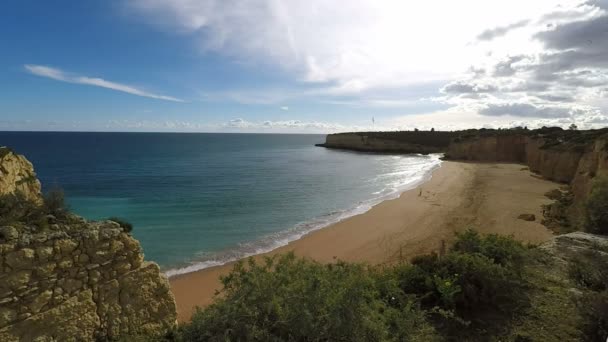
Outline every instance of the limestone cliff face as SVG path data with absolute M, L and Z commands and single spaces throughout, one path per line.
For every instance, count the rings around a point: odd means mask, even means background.
M 581 202 L 587 196 L 591 189 L 591 183 L 594 177 L 608 175 L 608 137 L 596 140 L 581 156 L 578 162 L 571 181 L 571 186 L 575 202 Z
M 366 152 L 401 153 L 417 153 L 426 154 L 443 152 L 454 135 L 455 134 L 451 132 L 409 131 L 411 132 L 368 132 L 346 133 L 331 134 L 327 135 L 325 144 L 317 144 L 323 147 Z
M 69 214 L 66 218 L 59 220 L 52 216 L 46 216 L 45 222 L 32 224 L 17 222 L 0 228 L 0 341 L 91 341 L 97 339 L 112 339 L 138 334 L 164 332 L 176 325 L 176 306 L 167 280 L 155 263 L 145 262 L 139 242 L 113 221 L 89 222 L 77 216 Z M 24 157 L 3 158 L 12 169 L 34 174 L 30 164 Z M 39 182 L 32 182 L 33 186 L 27 188 L 33 195 L 39 193 Z M 4 193 L 15 191 L 15 185 L 4 186 L 0 189 Z
M 509 135 L 511 136 L 497 136 L 475 137 L 465 140 L 456 139 L 449 145 L 445 155 L 449 159 L 465 160 L 494 162 L 498 161 L 505 162 L 521 162 L 525 159 L 527 138 L 523 136 Z
M 606 135 L 597 137 L 583 144 L 570 145 L 566 142 L 550 142 L 542 137 L 522 134 L 510 134 L 501 136 L 476 136 L 463 139 L 455 139 L 449 146 L 445 155 L 446 159 L 509 162 L 515 162 L 528 165 L 531 171 L 535 172 L 550 180 L 570 184 L 574 197 L 573 215 L 575 216 L 579 206 L 587 196 L 591 188 L 591 182 L 596 175 L 608 174 L 608 139 Z
M 9 149 L 5 147 L 0 147 L 0 195 L 13 194 L 19 192 L 27 199 L 38 203 L 42 203 L 41 192 L 41 184 L 37 178 L 32 165 L 24 156 L 15 154 Z

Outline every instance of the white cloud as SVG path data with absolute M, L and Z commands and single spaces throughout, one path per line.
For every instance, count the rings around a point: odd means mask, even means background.
M 289 111 L 289 107 L 287 106 L 283 106 L 279 108 L 284 111 Z
M 151 24 L 173 33 L 189 36 L 204 53 L 213 52 L 237 62 L 254 66 L 263 65 L 279 68 L 305 85 L 304 90 L 274 89 L 239 89 L 208 95 L 208 99 L 228 100 L 244 103 L 280 105 L 296 98 L 304 98 L 326 103 L 379 108 L 412 108 L 435 101 L 437 108 L 450 107 L 446 110 L 399 117 L 385 122 L 383 129 L 396 129 L 424 125 L 437 128 L 495 127 L 523 124 L 530 127 L 549 124 L 566 125 L 574 121 L 581 127 L 596 127 L 607 123 L 608 68 L 605 30 L 608 25 L 605 0 L 563 0 L 558 4 L 553 0 L 526 0 L 498 1 L 476 0 L 448 1 L 435 0 L 412 2 L 397 0 L 342 1 L 310 0 L 252 0 L 234 1 L 212 0 L 129 0 L 129 7 Z M 225 128 L 255 130 L 271 127 L 285 129 L 307 126 L 328 131 L 370 129 L 366 125 L 351 126 L 294 121 L 254 123 L 241 119 L 224 124 Z M 443 81 L 434 94 L 415 91 L 438 81 Z
M 29 72 L 35 75 L 52 79 L 59 81 L 100 87 L 144 97 L 162 100 L 178 102 L 185 102 L 182 100 L 174 97 L 156 94 L 145 91 L 131 86 L 105 80 L 100 78 L 75 75 L 63 71 L 59 69 L 41 65 L 33 65 L 27 64 L 23 67 Z
M 469 44 L 485 29 L 499 25 L 507 25 L 549 12 L 555 5 L 554 0 L 516 0 L 501 2 L 478 0 L 448 1 L 434 0 L 411 2 L 399 0 L 341 1 L 311 0 L 250 0 L 240 1 L 206 0 L 130 0 L 130 8 L 147 17 L 150 23 L 180 34 L 190 35 L 204 51 L 212 51 L 246 63 L 275 65 L 294 73 L 294 77 L 305 82 L 332 84 L 328 90 L 337 93 L 360 93 L 376 87 L 396 87 L 406 84 L 454 77 L 481 56 L 482 47 Z

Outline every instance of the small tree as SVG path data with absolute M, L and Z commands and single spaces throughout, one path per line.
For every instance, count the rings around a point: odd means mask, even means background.
M 433 128 L 431 128 L 431 132 L 434 132 L 436 130 Z
M 65 196 L 64 192 L 61 188 L 57 186 L 53 186 L 44 196 L 44 204 L 46 208 L 49 213 L 56 216 L 60 216 L 64 215 L 67 211 L 65 200 Z
M 570 128 L 568 129 L 573 131 L 578 129 L 577 124 L 576 126 L 573 122 L 569 127 Z

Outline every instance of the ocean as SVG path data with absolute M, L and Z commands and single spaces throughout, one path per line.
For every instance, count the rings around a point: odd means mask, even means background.
M 56 185 L 64 189 L 71 211 L 91 220 L 103 219 L 114 216 L 126 219 L 134 225 L 133 235 L 142 243 L 146 259 L 156 261 L 168 275 L 190 272 L 274 249 L 306 234 L 353 215 L 365 212 L 380 201 L 395 197 L 429 178 L 432 170 L 440 165 L 439 156 L 371 154 L 326 149 L 313 146 L 326 140 L 324 135 L 179 133 L 89 133 L 55 132 L 0 132 L 0 145 L 8 146 L 31 161 L 45 189 Z

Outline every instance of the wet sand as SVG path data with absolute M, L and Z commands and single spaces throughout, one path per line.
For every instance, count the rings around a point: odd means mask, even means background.
M 552 232 L 540 224 L 542 217 L 541 205 L 550 202 L 543 194 L 560 185 L 532 175 L 523 165 L 508 164 L 445 162 L 434 172 L 431 180 L 412 190 L 404 192 L 399 198 L 382 202 L 367 212 L 344 220 L 328 227 L 309 234 L 281 248 L 254 258 L 292 251 L 297 255 L 323 262 L 332 262 L 337 259 L 375 264 L 388 263 L 441 249 L 442 240 L 449 244 L 455 233 L 471 227 L 483 233 L 495 233 L 509 235 L 526 242 L 539 243 L 552 237 Z M 229 272 L 233 265 L 228 264 L 172 277 L 170 282 L 178 307 L 178 320 L 183 321 L 188 320 L 196 307 L 209 305 L 213 300 L 214 293 L 220 288 L 219 276 Z M 522 213 L 536 214 L 536 221 L 530 222 L 516 219 Z

